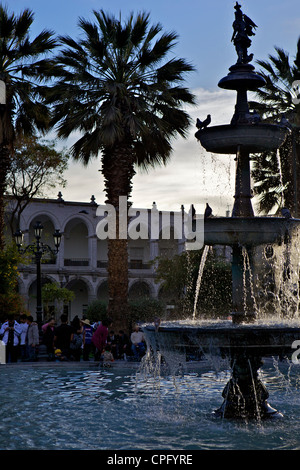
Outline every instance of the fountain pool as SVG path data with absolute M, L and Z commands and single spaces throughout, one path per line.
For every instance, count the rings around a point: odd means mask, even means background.
M 67 366 L 39 364 L 33 366 L 1 365 L 0 386 L 1 407 L 0 432 L 0 450 L 7 450 L 216 450 L 255 450 L 300 449 L 300 439 L 298 431 L 300 414 L 300 366 L 268 360 L 259 372 L 272 395 L 272 403 L 284 413 L 284 419 L 258 422 L 216 419 L 210 411 L 219 406 L 219 397 L 231 373 L 221 363 L 217 366 L 204 361 L 196 364 L 186 363 L 187 368 L 183 374 L 169 375 L 148 373 L 146 368 L 135 369 L 115 366 L 110 369 L 101 369 L 95 366 Z

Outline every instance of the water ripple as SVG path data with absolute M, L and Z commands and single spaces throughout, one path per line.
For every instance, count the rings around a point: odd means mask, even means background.
M 228 371 L 209 370 L 177 376 L 154 377 L 141 372 L 135 373 L 116 369 L 106 370 L 59 369 L 19 368 L 8 367 L 1 369 L 0 382 L 0 449 L 7 449 L 152 449 L 295 449 L 299 448 L 298 425 L 300 414 L 299 387 L 299 376 L 281 363 L 275 367 L 268 366 L 262 372 L 262 377 L 270 392 L 272 405 L 282 410 L 286 417 L 280 422 L 267 422 L 258 427 L 255 423 L 242 424 L 219 420 L 213 417 L 212 411 L 220 406 L 222 390 L 230 376 Z

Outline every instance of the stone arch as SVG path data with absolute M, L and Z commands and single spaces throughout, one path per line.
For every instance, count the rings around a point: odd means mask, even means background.
M 44 221 L 51 221 L 52 225 L 53 225 L 54 229 L 60 229 L 61 224 L 59 220 L 56 216 L 56 215 L 49 211 L 43 211 L 39 210 L 30 215 L 31 216 L 27 219 L 26 220 L 22 213 L 21 218 L 21 230 L 27 230 L 30 228 L 29 227 L 33 226 L 36 221 L 40 221 L 44 226 Z
M 153 291 L 151 284 L 146 280 L 142 279 L 144 280 L 136 280 L 134 281 L 130 284 L 128 294 L 129 300 L 135 300 L 143 298 L 147 298 L 152 297 Z
M 74 300 L 69 303 L 68 309 L 64 309 L 66 314 L 67 312 L 69 321 L 71 321 L 77 314 L 80 319 L 84 315 L 86 310 L 89 303 L 89 299 L 91 294 L 91 285 L 89 281 L 85 278 L 81 276 L 79 276 L 70 280 L 69 280 L 65 287 L 74 292 L 75 296 Z
M 64 236 L 64 262 L 65 266 L 89 266 L 90 264 L 89 236 L 90 230 L 90 224 L 83 217 L 78 216 L 70 218 L 65 224 L 63 230 Z
M 32 214 L 25 225 L 26 221 L 22 223 L 21 228 L 24 234 L 24 246 L 27 246 L 29 244 L 34 244 L 36 241 L 34 234 L 34 226 L 36 222 L 41 222 L 43 229 L 41 239 L 42 243 L 49 246 L 51 250 L 43 252 L 42 262 L 49 264 L 56 264 L 57 258 L 55 254 L 56 248 L 54 244 L 54 240 L 53 235 L 58 226 L 55 219 L 52 214 L 46 211 L 47 212 L 38 211 Z M 31 264 L 34 265 L 35 263 L 34 255 L 32 254 Z
M 86 217 L 85 217 L 78 212 L 78 214 L 74 214 L 64 219 L 64 223 L 62 229 L 64 233 L 67 231 L 79 222 L 83 223 L 86 227 L 88 232 L 88 236 L 91 236 L 95 234 L 95 229 L 91 221 Z
M 158 300 L 160 301 L 165 305 L 170 304 L 175 305 L 177 302 L 176 297 L 178 292 L 166 291 L 163 286 L 160 286 L 158 293 Z
M 97 299 L 106 302 L 108 302 L 109 298 L 108 287 L 108 283 L 107 279 L 105 280 L 103 280 L 99 285 L 97 291 Z

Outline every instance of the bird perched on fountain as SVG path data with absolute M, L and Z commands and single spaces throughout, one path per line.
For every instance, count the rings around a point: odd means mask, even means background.
M 203 121 L 201 121 L 198 117 L 196 121 L 196 126 L 199 130 L 202 129 L 206 128 L 211 122 L 211 116 L 212 115 L 208 114 L 206 119 Z
M 247 113 L 246 112 L 245 117 L 249 123 L 253 124 L 257 124 L 257 123 L 261 122 L 261 118 L 259 114 L 255 109 L 253 112 Z
M 284 208 L 281 209 L 281 213 L 284 218 L 289 219 L 292 217 L 290 212 L 289 209 L 288 209 L 284 207 Z
M 194 220 L 196 215 L 196 211 L 194 206 L 195 205 L 191 204 L 189 212 L 189 217 L 193 218 L 191 219 Z
M 204 219 L 206 219 L 212 216 L 212 208 L 208 205 L 210 204 L 206 203 L 206 208 L 204 214 Z

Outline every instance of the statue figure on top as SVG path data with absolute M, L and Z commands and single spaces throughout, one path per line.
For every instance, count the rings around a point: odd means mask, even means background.
M 248 49 L 252 42 L 249 37 L 256 34 L 252 31 L 258 27 L 251 19 L 242 12 L 241 7 L 237 1 L 234 7 L 236 11 L 235 14 L 235 20 L 233 23 L 233 28 L 234 30 L 231 41 L 234 43 L 238 57 L 237 64 L 247 64 L 253 60 L 253 54 L 248 55 Z

